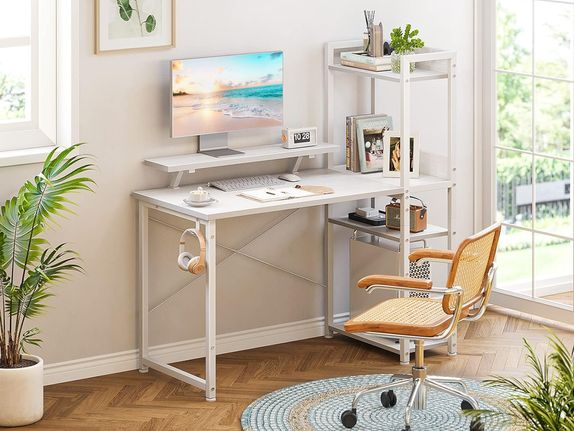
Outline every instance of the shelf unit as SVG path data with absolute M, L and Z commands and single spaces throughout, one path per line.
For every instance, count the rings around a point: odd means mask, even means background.
M 398 242 L 401 257 L 400 274 L 407 276 L 409 265 L 408 256 L 411 242 L 446 236 L 450 250 L 453 245 L 455 169 L 454 162 L 454 131 L 456 59 L 456 52 L 426 48 L 410 55 L 402 55 L 401 60 L 401 73 L 385 72 L 374 72 L 340 65 L 340 53 L 347 51 L 357 51 L 362 49 L 362 40 L 330 42 L 325 45 L 325 60 L 324 71 L 326 102 L 325 136 L 327 142 L 334 143 L 335 74 L 341 73 L 350 74 L 369 79 L 371 86 L 371 113 L 377 113 L 377 103 L 376 84 L 377 80 L 390 82 L 400 86 L 400 125 L 401 141 L 406 143 L 411 130 L 410 118 L 411 98 L 411 85 L 418 82 L 423 86 L 425 82 L 440 80 L 446 82 L 446 95 L 448 99 L 447 126 L 447 178 L 439 178 L 422 173 L 419 178 L 412 178 L 408 169 L 401 170 L 400 178 L 382 178 L 380 174 L 366 174 L 375 181 L 383 181 L 395 187 L 398 192 L 392 195 L 401 199 L 401 231 L 392 231 L 384 227 L 375 227 L 354 222 L 344 217 L 326 215 L 327 231 L 326 262 L 327 293 L 326 298 L 326 335 L 338 333 L 399 354 L 401 364 L 409 363 L 412 350 L 412 343 L 405 339 L 398 342 L 369 334 L 352 334 L 345 331 L 343 325 L 334 323 L 333 310 L 333 295 L 335 283 L 333 269 L 333 226 L 339 226 L 394 241 Z M 430 226 L 422 233 L 410 234 L 409 223 L 410 194 L 431 190 L 444 190 L 447 195 L 447 227 Z M 449 351 L 454 353 L 456 348 L 456 333 L 448 340 Z M 401 160 L 409 159 L 408 146 L 401 145 Z M 333 156 L 329 156 L 329 169 L 345 170 L 344 166 L 334 166 Z M 416 63 L 416 71 L 410 72 L 410 63 Z M 376 207 L 376 198 L 371 197 L 371 206 Z M 427 348 L 439 343 L 426 343 Z M 349 175 L 366 175 L 358 173 L 349 173 Z
M 242 164 L 292 158 L 296 159 L 293 165 L 292 172 L 297 173 L 303 157 L 313 158 L 318 155 L 332 154 L 338 151 L 339 147 L 337 145 L 321 143 L 314 146 L 294 149 L 288 149 L 284 148 L 279 144 L 257 146 L 239 149 L 244 153 L 217 158 L 201 153 L 196 153 L 155 158 L 147 159 L 143 163 L 162 171 L 171 174 L 170 187 L 174 188 L 178 187 L 184 173 L 193 173 L 198 170 Z

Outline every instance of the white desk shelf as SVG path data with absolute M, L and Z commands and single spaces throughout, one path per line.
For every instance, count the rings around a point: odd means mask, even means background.
M 400 231 L 390 229 L 385 226 L 374 226 L 352 220 L 345 217 L 336 217 L 328 219 L 330 223 L 382 238 L 396 242 L 400 241 Z M 423 231 L 418 233 L 411 233 L 410 237 L 411 242 L 421 241 L 434 238 L 445 237 L 448 235 L 448 229 L 438 226 L 429 224 L 427 228 Z
M 406 56 L 410 61 L 415 62 L 416 66 L 415 71 L 411 72 L 408 79 L 412 82 L 416 82 L 434 80 L 448 79 L 449 75 L 446 61 L 455 56 L 455 52 L 430 48 L 423 48 L 416 53 Z M 349 73 L 368 78 L 392 82 L 400 83 L 402 78 L 400 73 L 395 73 L 391 71 L 386 71 L 376 72 L 353 67 L 345 66 L 340 63 L 340 56 L 341 52 L 361 50 L 361 46 L 357 46 L 358 41 L 349 41 L 347 42 L 336 42 L 327 44 L 329 57 L 327 64 L 327 69 L 332 72 L 338 72 Z
M 403 339 L 398 346 L 394 340 L 386 340 L 363 334 L 346 333 L 342 325 L 334 325 L 333 312 L 334 285 L 342 286 L 334 280 L 332 243 L 332 225 L 338 225 L 391 240 L 399 243 L 400 257 L 400 275 L 408 276 L 409 266 L 408 253 L 410 243 L 419 240 L 443 237 L 447 238 L 448 248 L 452 250 L 453 242 L 455 174 L 454 161 L 454 116 L 455 112 L 454 83 L 456 75 L 456 55 L 454 51 L 425 48 L 413 54 L 401 56 L 401 73 L 395 73 L 390 71 L 376 72 L 341 65 L 340 58 L 342 52 L 357 51 L 362 50 L 362 40 L 329 42 L 325 46 L 324 62 L 326 103 L 326 141 L 340 145 L 343 149 L 346 142 L 335 142 L 335 125 L 342 127 L 342 119 L 337 122 L 335 118 L 335 75 L 342 73 L 349 74 L 368 79 L 371 85 L 371 114 L 381 113 L 376 103 L 383 86 L 377 90 L 377 82 L 386 81 L 400 86 L 400 97 L 398 101 L 401 141 L 406 142 L 411 134 L 411 105 L 412 84 L 439 81 L 443 82 L 447 101 L 447 112 L 445 117 L 447 125 L 447 134 L 445 142 L 447 153 L 446 173 L 443 178 L 427 175 L 423 171 L 418 178 L 412 178 L 408 170 L 401 171 L 401 178 L 383 178 L 381 174 L 371 174 L 347 173 L 367 180 L 385 184 L 385 189 L 398 191 L 392 196 L 401 200 L 401 231 L 390 231 L 385 227 L 375 227 L 351 221 L 339 214 L 329 214 L 328 222 L 327 271 L 326 334 L 339 333 L 400 354 L 400 363 L 408 364 L 412 347 Z M 416 234 L 409 233 L 411 195 L 432 190 L 444 191 L 447 197 L 447 220 L 445 228 L 430 225 L 426 231 Z M 401 145 L 401 160 L 409 159 L 408 146 Z M 449 351 L 454 350 L 456 334 L 449 341 Z M 329 168 L 342 172 L 346 171 L 344 166 L 329 166 Z M 409 66 L 412 62 L 417 66 L 412 73 Z M 376 200 L 371 197 L 371 206 L 376 207 Z
M 196 170 L 229 166 L 241 164 L 283 159 L 296 158 L 295 166 L 294 170 L 296 171 L 299 165 L 301 158 L 306 157 L 312 158 L 318 155 L 328 154 L 337 152 L 339 148 L 337 145 L 322 143 L 315 146 L 295 149 L 285 149 L 280 144 L 257 146 L 237 149 L 243 152 L 242 154 L 231 155 L 217 158 L 200 153 L 145 159 L 144 164 L 174 175 L 170 185 L 173 187 L 178 187 L 183 173 L 194 173 Z

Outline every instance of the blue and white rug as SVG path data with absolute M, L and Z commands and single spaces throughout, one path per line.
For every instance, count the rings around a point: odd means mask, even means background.
M 341 412 L 350 408 L 354 394 L 363 389 L 389 382 L 390 375 L 366 375 L 314 381 L 281 389 L 264 396 L 255 401 L 243 412 L 241 423 L 244 431 L 295 431 L 310 430 L 325 431 L 334 430 L 347 431 L 340 421 Z M 462 414 L 460 406 L 461 400 L 427 387 L 428 405 L 427 410 L 413 410 L 411 425 L 412 431 L 454 431 L 469 430 L 470 419 Z M 388 409 L 381 407 L 380 394 L 370 394 L 361 399 L 357 409 L 358 421 L 352 431 L 401 431 L 404 427 L 404 410 L 410 391 L 409 386 L 395 390 L 398 400 L 396 406 Z M 478 400 L 481 409 L 499 410 L 510 394 L 501 389 L 483 386 L 478 380 L 465 380 L 470 394 Z M 485 429 L 489 431 L 505 429 L 494 419 L 485 420 Z

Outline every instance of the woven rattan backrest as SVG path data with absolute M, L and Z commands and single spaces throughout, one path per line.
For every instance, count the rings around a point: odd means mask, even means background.
M 473 236 L 466 239 L 461 243 L 455 255 L 449 276 L 447 287 L 460 286 L 463 291 L 463 312 L 466 311 L 479 301 L 483 296 L 489 270 L 493 263 L 496 252 L 501 229 L 501 225 L 494 225 Z M 443 307 L 444 311 L 450 313 L 452 309 L 452 304 L 453 298 L 446 296 L 443 302 Z

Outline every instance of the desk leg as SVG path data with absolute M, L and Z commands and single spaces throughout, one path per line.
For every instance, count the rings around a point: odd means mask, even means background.
M 333 333 L 330 327 L 333 323 L 334 310 L 333 303 L 334 298 L 333 285 L 333 227 L 331 223 L 329 223 L 329 205 L 324 205 L 325 241 L 324 247 L 325 271 L 324 278 L 326 283 L 325 306 L 325 338 L 332 338 Z
M 139 336 L 139 372 L 146 373 L 148 368 L 144 363 L 144 358 L 148 357 L 148 319 L 149 315 L 148 278 L 148 226 L 149 222 L 148 215 L 148 208 L 140 201 L 138 207 L 138 272 L 139 296 L 139 317 L 140 321 Z
M 206 401 L 215 401 L 216 397 L 216 221 L 209 221 L 206 225 L 206 237 L 207 241 L 206 250 L 207 274 L 207 279 L 205 303 L 206 335 Z

